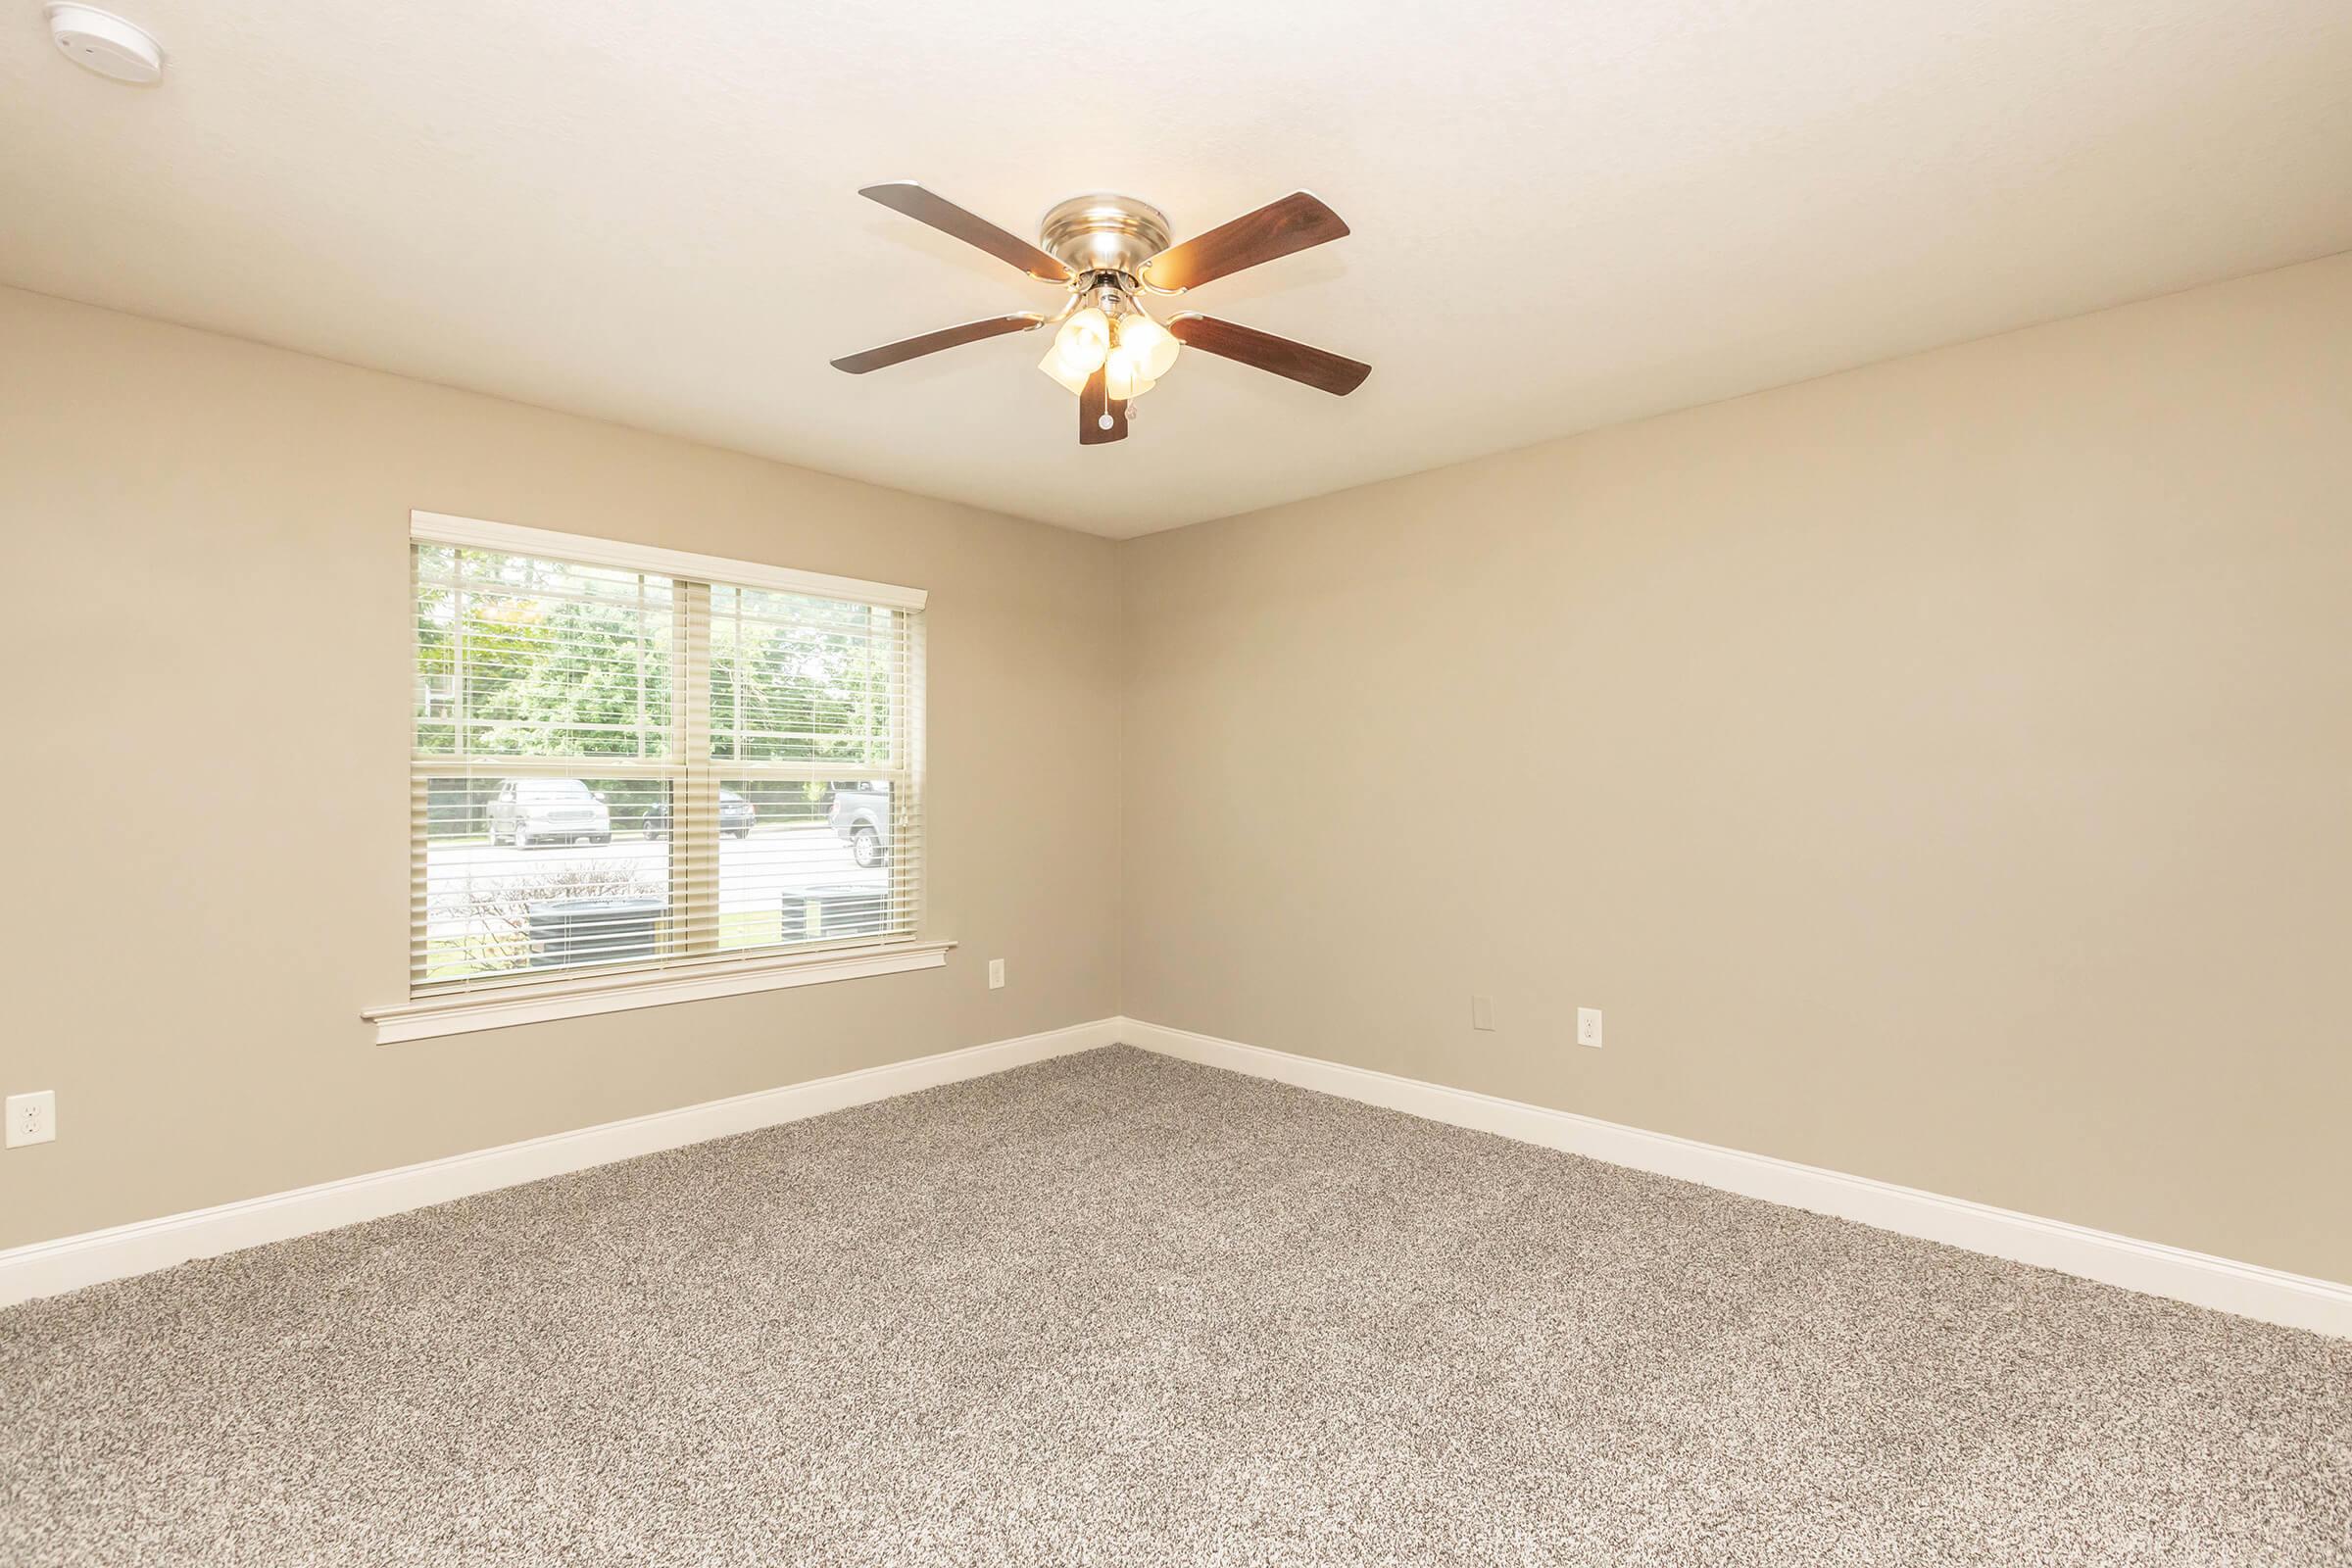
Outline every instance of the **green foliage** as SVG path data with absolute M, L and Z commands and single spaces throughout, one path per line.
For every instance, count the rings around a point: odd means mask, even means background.
M 668 582 L 577 573 L 559 564 L 486 553 L 433 551 L 420 549 L 417 600 L 417 738 L 424 753 L 557 757 L 663 757 L 670 746 L 672 609 Z M 723 760 L 886 763 L 890 739 L 888 627 L 862 607 L 715 589 L 709 678 L 714 756 Z
M 634 606 L 469 596 L 466 615 L 470 749 L 497 755 L 659 757 L 667 747 L 669 669 L 666 611 L 657 630 Z
M 714 754 L 722 760 L 804 760 L 848 762 L 884 762 L 889 742 L 888 673 L 872 643 L 818 626 L 721 621 L 714 627 L 711 679 Z

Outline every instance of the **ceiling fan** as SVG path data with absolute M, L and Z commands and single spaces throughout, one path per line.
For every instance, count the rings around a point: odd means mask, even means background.
M 983 318 L 881 346 L 829 362 L 844 372 L 860 374 L 946 349 L 1005 334 L 1054 327 L 1054 338 L 1038 368 L 1079 397 L 1079 442 L 1090 445 L 1122 440 L 1128 433 L 1129 406 L 1166 374 L 1184 345 L 1226 358 L 1345 397 L 1370 374 L 1370 366 L 1320 349 L 1193 312 L 1174 312 L 1163 325 L 1144 308 L 1146 294 L 1173 296 L 1239 270 L 1342 237 L 1350 231 L 1336 213 L 1309 192 L 1294 193 L 1172 247 L 1169 221 L 1157 209 L 1130 197 L 1094 193 L 1061 202 L 1045 215 L 1037 247 L 914 183 L 903 181 L 867 186 L 859 194 L 996 256 L 1037 280 L 1065 285 L 1069 298 L 1052 315 L 1024 312 Z

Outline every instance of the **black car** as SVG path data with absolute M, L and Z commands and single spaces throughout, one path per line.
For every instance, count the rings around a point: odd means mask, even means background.
M 719 826 L 724 837 L 748 838 L 756 824 L 757 808 L 734 791 L 720 790 Z M 667 840 L 671 831 L 668 802 L 664 801 L 650 808 L 639 820 L 644 836 L 649 839 Z

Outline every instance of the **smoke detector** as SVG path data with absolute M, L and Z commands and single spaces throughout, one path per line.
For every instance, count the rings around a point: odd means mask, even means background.
M 59 2 L 45 8 L 52 35 L 63 56 L 75 64 L 114 80 L 140 85 L 154 84 L 162 77 L 164 59 L 159 43 L 141 27 L 111 14 L 82 4 Z

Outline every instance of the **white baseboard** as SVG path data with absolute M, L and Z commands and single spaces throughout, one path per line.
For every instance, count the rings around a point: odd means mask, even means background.
M 609 1162 L 779 1124 L 1117 1042 L 1462 1126 L 2269 1322 L 2352 1339 L 2352 1286 L 2324 1281 L 1581 1115 L 1134 1020 L 1114 1017 L 187 1212 L 0 1251 L 0 1306 Z
M 1521 1102 L 1124 1018 L 1117 1039 L 1154 1052 L 1840 1218 L 2174 1299 L 2322 1334 L 2352 1338 L 2352 1286 L 2314 1279 L 1903 1187 Z
M 0 1251 L 0 1306 L 284 1239 L 310 1234 L 588 1167 L 812 1116 L 1114 1043 L 1121 1020 L 1105 1019 L 543 1137 L 434 1160 Z

